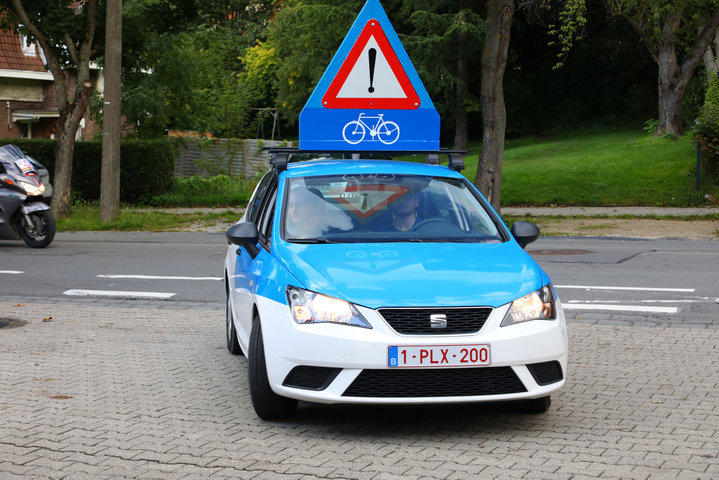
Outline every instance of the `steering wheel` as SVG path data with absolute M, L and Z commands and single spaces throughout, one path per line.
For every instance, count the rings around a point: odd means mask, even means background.
M 426 219 L 421 221 L 413 226 L 410 230 L 411 231 L 417 231 L 424 228 L 425 226 L 435 224 L 445 224 L 446 222 L 445 220 L 438 218 L 429 218 L 431 219 Z

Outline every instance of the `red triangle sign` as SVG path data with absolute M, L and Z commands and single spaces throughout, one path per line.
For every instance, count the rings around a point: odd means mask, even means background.
M 420 99 L 378 21 L 372 18 L 366 24 L 326 92 L 322 100 L 322 105 L 327 108 L 346 109 L 399 109 L 406 110 L 420 108 Z
M 368 218 L 407 193 L 408 189 L 402 186 L 381 184 L 375 185 L 347 185 L 344 190 L 330 190 L 324 193 L 326 199 L 333 201 L 342 205 L 361 219 Z

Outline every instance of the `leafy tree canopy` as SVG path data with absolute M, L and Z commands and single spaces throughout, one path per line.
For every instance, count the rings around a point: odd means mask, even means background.
M 287 2 L 286 7 L 279 11 L 270 24 L 268 42 L 259 46 L 260 49 L 273 50 L 276 61 L 274 88 L 277 93 L 276 104 L 281 110 L 283 118 L 291 125 L 296 124 L 300 112 L 353 22 L 364 3 L 362 0 L 310 0 L 305 2 Z
M 274 12 L 276 2 L 265 0 L 204 1 L 196 0 L 131 0 L 125 4 L 123 31 L 125 36 L 123 109 L 126 115 L 136 126 L 141 137 L 158 136 L 167 128 L 209 131 L 220 136 L 242 136 L 246 133 L 251 99 L 238 77 L 243 71 L 242 57 L 248 48 L 264 37 L 268 22 Z

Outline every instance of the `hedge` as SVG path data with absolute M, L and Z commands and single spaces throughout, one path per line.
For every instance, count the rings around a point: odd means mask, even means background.
M 172 188 L 174 181 L 174 172 L 177 150 L 169 140 L 122 140 L 121 145 L 121 160 L 120 187 L 121 201 L 131 204 L 143 203 L 153 196 L 168 192 Z M 100 200 L 100 190 L 102 143 L 96 141 L 88 142 L 78 140 L 75 144 L 71 186 L 72 193 L 85 200 Z M 0 145 L 13 143 L 46 167 L 50 174 L 51 181 L 54 180 L 56 140 L 5 138 L 0 140 Z
M 704 105 L 700 114 L 696 121 L 694 132 L 695 139 L 700 142 L 702 150 L 701 165 L 702 174 L 710 183 L 719 183 L 719 77 L 714 76 L 709 82 Z

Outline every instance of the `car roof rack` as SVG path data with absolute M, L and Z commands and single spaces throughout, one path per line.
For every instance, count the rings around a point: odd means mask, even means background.
M 465 168 L 462 156 L 468 152 L 465 150 L 453 150 L 445 149 L 422 151 L 379 151 L 375 152 L 367 151 L 361 151 L 339 150 L 335 151 L 321 150 L 303 150 L 293 147 L 263 147 L 262 151 L 267 151 L 270 155 L 270 164 L 272 168 L 278 171 L 282 171 L 286 169 L 288 164 L 301 155 L 308 154 L 316 154 L 339 155 L 344 159 L 357 159 L 362 156 L 375 155 L 386 155 L 390 156 L 411 155 L 425 155 L 426 163 L 434 165 L 441 165 L 440 156 L 448 156 L 448 168 L 455 171 L 459 172 Z

